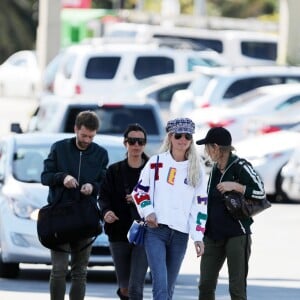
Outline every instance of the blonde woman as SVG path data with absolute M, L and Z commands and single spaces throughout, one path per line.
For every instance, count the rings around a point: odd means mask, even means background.
M 202 241 L 205 226 L 207 198 L 204 168 L 199 161 L 199 157 L 196 153 L 193 137 L 195 126 L 194 122 L 187 118 L 178 118 L 168 122 L 166 128 L 167 134 L 160 154 L 151 157 L 142 171 L 139 181 L 132 194 L 140 214 L 147 223 L 144 241 L 148 261 L 152 276 L 154 300 L 172 300 L 175 284 L 186 251 L 189 235 L 194 240 L 197 257 L 204 253 L 204 245 Z

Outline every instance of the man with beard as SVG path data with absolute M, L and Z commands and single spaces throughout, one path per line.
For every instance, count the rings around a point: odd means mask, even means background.
M 53 144 L 47 158 L 44 162 L 44 169 L 41 175 L 41 180 L 42 184 L 49 186 L 48 202 L 52 203 L 58 193 L 64 188 L 68 189 L 80 189 L 81 194 L 94 196 L 96 201 L 98 195 L 101 182 L 105 174 L 108 162 L 108 155 L 107 150 L 92 141 L 95 136 L 99 127 L 99 120 L 96 114 L 90 111 L 83 111 L 78 114 L 76 118 L 74 127 L 75 137 L 58 141 Z M 69 295 L 69 300 L 83 300 L 85 295 L 87 270 L 88 262 L 92 246 L 83 247 L 89 243 L 89 239 L 83 239 L 78 236 L 78 241 L 60 246 L 66 250 L 66 252 L 51 250 L 51 254 L 52 268 L 50 276 L 50 300 L 64 300 L 66 288 L 66 276 L 68 271 L 69 257 L 71 255 L 70 265 L 71 269 L 71 285 Z

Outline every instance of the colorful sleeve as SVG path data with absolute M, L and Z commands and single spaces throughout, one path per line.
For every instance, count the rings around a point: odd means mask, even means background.
M 150 165 L 151 167 L 150 159 L 143 169 L 141 173 L 137 184 L 134 188 L 132 194 L 132 196 L 135 202 L 135 204 L 139 213 L 141 217 L 145 217 L 154 212 L 154 209 L 153 204 L 151 200 L 151 192 L 152 190 L 150 177 L 151 179 L 151 174 L 155 174 L 151 171 Z
M 203 171 L 201 175 L 203 179 L 201 183 L 197 188 L 195 194 L 191 208 L 191 211 L 189 220 L 190 234 L 193 241 L 202 241 L 204 234 L 206 221 L 207 219 L 207 200 L 206 181 L 204 180 L 205 176 L 206 175 Z

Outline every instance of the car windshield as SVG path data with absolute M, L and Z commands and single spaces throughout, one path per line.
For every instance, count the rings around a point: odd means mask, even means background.
M 153 110 L 146 106 L 140 106 L 132 107 L 120 105 L 105 105 L 99 107 L 97 106 L 88 108 L 91 110 L 95 111 L 101 121 L 100 130 L 97 132 L 101 134 L 106 134 L 119 135 L 123 136 L 123 133 L 128 124 L 133 123 L 137 123 L 141 124 L 149 135 L 158 135 L 159 131 Z M 70 133 L 74 131 L 74 125 L 77 114 L 86 108 L 82 108 L 74 107 L 70 109 L 66 118 L 68 121 L 65 129 L 64 127 L 64 132 Z
M 40 179 L 41 173 L 43 169 L 43 160 L 48 156 L 50 145 L 27 145 L 25 146 L 18 146 L 14 154 L 13 159 L 13 175 L 17 180 L 25 182 L 40 183 Z
M 41 183 L 41 173 L 43 169 L 43 162 L 47 157 L 49 153 L 51 145 L 20 145 L 16 150 L 13 157 L 13 175 L 16 180 L 29 183 Z M 124 149 L 122 145 L 115 146 L 111 145 L 107 146 L 102 139 L 101 145 L 107 149 L 109 157 L 109 164 L 116 162 L 124 158 Z

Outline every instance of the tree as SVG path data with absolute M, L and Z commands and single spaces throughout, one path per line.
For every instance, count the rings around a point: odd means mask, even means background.
M 1 64 L 9 55 L 19 50 L 28 49 L 33 49 L 35 45 L 37 22 L 37 7 L 38 1 L 30 0 L 0 0 L 0 38 L 1 42 L 0 47 L 0 60 Z

